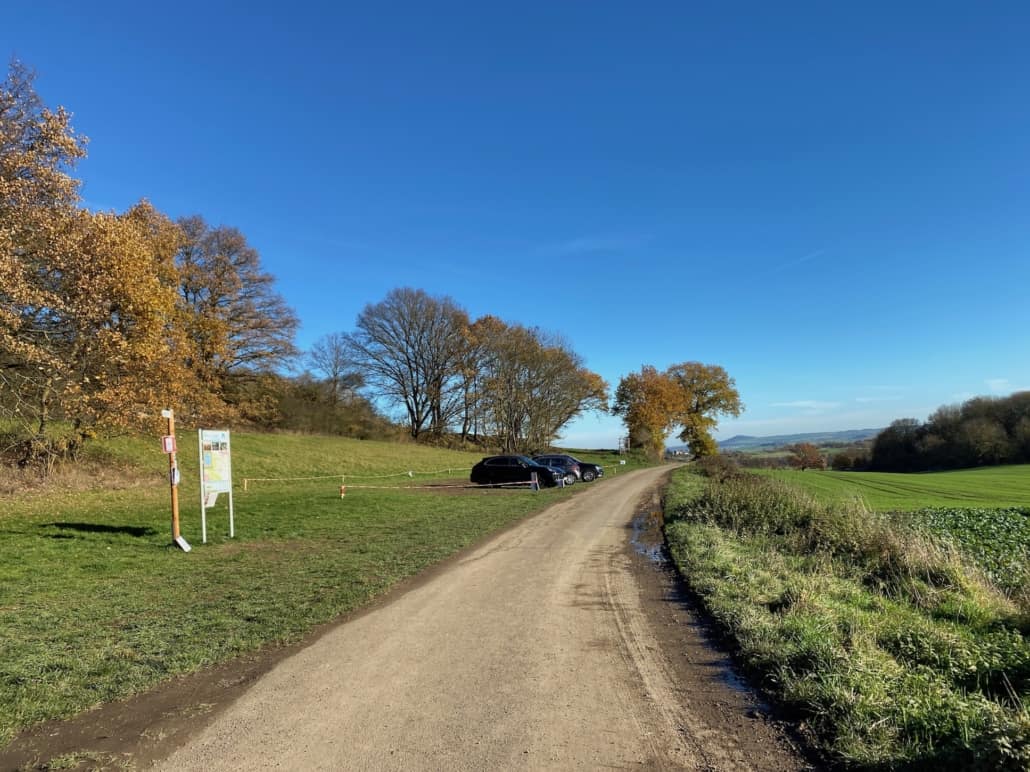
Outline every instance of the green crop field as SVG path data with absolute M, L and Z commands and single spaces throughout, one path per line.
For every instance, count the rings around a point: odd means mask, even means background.
M 998 586 L 1011 593 L 1019 593 L 1030 579 L 1030 465 L 1017 465 L 933 473 L 911 474 L 813 471 L 766 471 L 762 473 L 803 489 L 821 501 L 831 503 L 858 498 L 874 510 L 911 513 L 912 521 L 938 535 L 949 538 L 977 563 Z
M 1026 467 L 933 475 L 875 475 L 820 473 L 738 475 L 704 480 L 683 470 L 674 474 L 666 498 L 666 536 L 674 562 L 724 634 L 733 639 L 739 660 L 771 697 L 801 715 L 819 747 L 843 769 L 1030 770 L 1030 570 L 1030 508 L 926 507 L 940 500 L 1009 503 L 1014 491 L 1025 490 Z M 915 511 L 878 513 L 856 500 L 858 491 L 869 491 L 879 509 Z M 927 533 L 948 537 L 958 550 Z
M 208 514 L 208 544 L 200 544 L 196 434 L 179 434 L 182 532 L 194 549 L 186 555 L 171 547 L 167 461 L 155 438 L 96 443 L 88 452 L 97 483 L 90 489 L 47 488 L 0 495 L 0 747 L 21 728 L 138 692 L 166 679 L 270 645 L 295 641 L 313 628 L 363 604 L 400 581 L 507 524 L 587 486 L 540 491 L 463 488 L 469 469 L 483 454 L 442 450 L 416 445 L 291 435 L 232 434 L 237 539 L 228 539 L 226 496 Z M 583 454 L 605 465 L 609 475 L 641 465 L 636 458 L 621 467 L 613 454 Z M 370 489 L 359 485 L 410 486 L 426 483 L 453 486 L 434 490 Z M 273 481 L 272 477 L 323 477 L 327 479 Z M 347 479 L 347 497 L 339 497 L 340 475 Z M 244 492 L 242 479 L 253 479 Z
M 1030 465 L 1016 465 L 931 473 L 912 474 L 859 472 L 764 470 L 759 473 L 780 479 L 803 488 L 820 500 L 828 502 L 845 498 L 859 498 L 876 511 L 909 511 L 928 507 L 983 508 L 1030 507 Z

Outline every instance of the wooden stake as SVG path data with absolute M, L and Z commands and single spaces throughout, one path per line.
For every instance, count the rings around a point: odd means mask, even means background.
M 172 516 L 171 527 L 173 544 L 186 552 L 191 552 L 191 547 L 185 539 L 180 535 L 180 527 L 178 497 L 178 491 L 179 475 L 177 467 L 175 440 L 174 412 L 170 409 L 163 409 L 160 414 L 167 419 L 167 434 L 163 441 L 165 451 L 169 457 L 169 477 L 171 500 Z
M 171 502 L 172 516 L 171 525 L 173 542 L 180 538 L 180 522 L 179 513 L 177 475 L 177 465 L 176 454 L 174 451 L 168 454 L 169 458 L 169 475 Z M 175 428 L 174 413 L 170 408 L 167 412 L 167 436 L 175 437 Z

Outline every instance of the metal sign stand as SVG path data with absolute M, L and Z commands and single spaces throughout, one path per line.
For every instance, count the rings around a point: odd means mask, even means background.
M 199 429 L 198 434 L 198 445 L 200 465 L 200 500 L 202 524 L 202 542 L 207 543 L 206 509 L 216 503 L 219 493 L 226 492 L 228 496 L 229 520 L 229 537 L 234 539 L 234 505 L 231 478 L 231 450 L 229 432 L 225 430 L 209 430 Z M 215 470 L 215 455 L 225 453 L 224 473 L 226 480 L 210 479 L 206 473 L 209 467 Z

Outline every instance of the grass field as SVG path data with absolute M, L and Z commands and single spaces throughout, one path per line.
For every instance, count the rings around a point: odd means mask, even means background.
M 401 477 L 375 480 L 380 484 L 467 479 L 467 469 L 482 456 L 408 445 L 286 435 L 237 434 L 232 436 L 237 539 L 228 540 L 225 496 L 208 514 L 209 544 L 200 544 L 196 435 L 179 435 L 183 534 L 195 548 L 187 555 L 170 547 L 167 460 L 154 440 L 124 440 L 96 445 L 90 452 L 100 469 L 140 460 L 141 470 L 124 489 L 46 491 L 0 498 L 0 747 L 19 729 L 138 692 L 166 679 L 269 645 L 297 640 L 313 627 L 361 605 L 393 585 L 497 529 L 584 487 L 541 491 L 454 489 L 440 491 L 351 489 L 359 478 L 401 473 Z M 298 477 L 347 474 L 347 498 L 339 497 L 339 479 L 254 483 L 246 493 L 239 482 L 244 477 Z M 598 457 L 611 475 L 619 462 L 612 456 Z M 407 477 L 406 471 L 437 474 Z M 634 459 L 619 471 L 640 465 Z
M 873 510 L 910 513 L 909 519 L 917 525 L 953 541 L 1005 592 L 1019 593 L 1030 579 L 1030 473 L 1030 465 L 1017 465 L 932 473 L 910 474 L 810 471 L 763 471 L 764 476 L 778 479 L 805 490 L 819 500 L 830 504 L 858 497 Z
M 911 516 L 872 512 L 852 497 L 822 487 L 818 501 L 798 487 L 753 474 L 706 481 L 683 470 L 675 473 L 666 500 L 666 538 L 681 573 L 725 634 L 734 641 L 739 659 L 768 694 L 799 716 L 829 759 L 847 769 L 1028 770 L 1030 765 L 1030 598 L 1026 591 L 1026 555 L 1019 540 L 1028 533 L 1028 510 L 922 509 Z M 952 547 L 926 536 L 925 527 L 953 537 L 999 581 L 992 584 Z M 919 479 L 945 481 L 945 496 L 970 489 L 969 475 L 918 475 Z M 885 509 L 927 500 L 904 498 L 895 491 Z M 786 479 L 833 479 L 823 474 L 797 472 Z
M 909 511 L 928 507 L 983 508 L 1030 507 L 1030 465 L 1016 465 L 931 473 L 912 474 L 861 472 L 762 470 L 757 473 L 780 479 L 801 487 L 820 500 L 827 502 L 858 497 L 876 511 Z

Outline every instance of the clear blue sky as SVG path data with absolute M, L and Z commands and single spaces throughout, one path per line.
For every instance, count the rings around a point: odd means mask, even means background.
M 647 363 L 661 368 L 686 359 L 721 364 L 734 376 L 748 411 L 720 425 L 719 436 L 877 427 L 899 417 L 924 418 L 941 403 L 1030 387 L 1030 5 L 1023 3 L 617 3 L 613 2 L 425 3 L 58 3 L 39 1 L 2 14 L 0 49 L 38 70 L 37 88 L 49 105 L 64 104 L 92 144 L 79 170 L 88 206 L 122 210 L 143 196 L 172 216 L 196 213 L 244 231 L 302 320 L 301 346 L 331 331 L 350 331 L 362 306 L 405 284 L 452 296 L 475 316 L 487 313 L 563 333 L 609 383 Z M 613 446 L 621 430 L 617 419 L 588 417 L 569 427 L 566 444 Z

